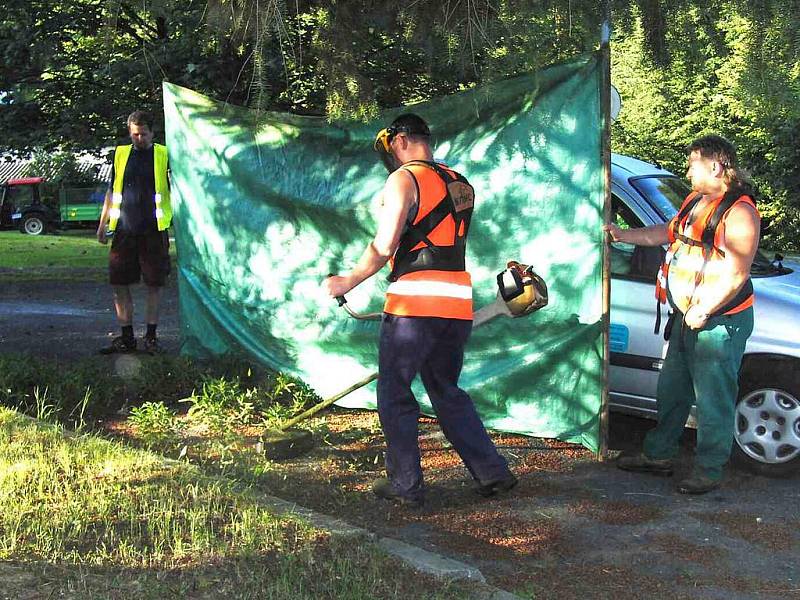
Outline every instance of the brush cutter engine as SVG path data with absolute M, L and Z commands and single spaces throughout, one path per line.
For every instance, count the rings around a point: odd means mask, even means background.
M 500 296 L 505 303 L 512 316 L 517 317 L 529 314 L 538 310 L 548 304 L 548 294 L 547 287 L 543 279 L 535 273 L 530 265 L 526 265 L 513 261 L 508 261 L 506 269 L 497 275 L 497 282 Z

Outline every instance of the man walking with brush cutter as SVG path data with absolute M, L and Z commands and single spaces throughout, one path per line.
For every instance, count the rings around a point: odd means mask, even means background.
M 324 284 L 331 297 L 341 296 L 379 271 L 389 261 L 391 266 L 379 341 L 378 411 L 387 446 L 386 457 L 387 476 L 372 484 L 375 495 L 415 508 L 424 503 L 424 486 L 418 439 L 419 407 L 410 386 L 419 372 L 444 433 L 476 481 L 476 493 L 488 497 L 515 487 L 517 480 L 487 434 L 469 395 L 458 386 L 465 345 L 472 330 L 472 298 L 471 277 L 465 269 L 465 248 L 474 201 L 474 190 L 464 177 L 432 159 L 429 127 L 420 116 L 404 113 L 378 133 L 374 146 L 390 173 L 386 181 L 376 235 L 351 273 L 329 277 Z

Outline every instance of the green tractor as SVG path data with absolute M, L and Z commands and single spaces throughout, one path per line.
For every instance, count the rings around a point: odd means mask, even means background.
M 105 192 L 103 186 L 91 188 L 60 188 L 58 194 L 58 207 L 54 208 L 48 203 L 43 201 L 40 192 L 40 185 L 45 181 L 40 177 L 28 177 L 7 180 L 0 188 L 0 228 L 17 228 L 23 233 L 30 235 L 39 235 L 58 229 L 83 225 L 97 225 L 101 214 Z

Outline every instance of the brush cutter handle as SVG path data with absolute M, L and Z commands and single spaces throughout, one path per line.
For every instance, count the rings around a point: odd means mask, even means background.
M 337 301 L 339 307 L 340 307 L 344 306 L 347 302 L 347 301 L 344 295 L 339 295 L 341 296 L 335 296 L 335 300 Z M 336 275 L 333 273 L 328 273 L 328 277 L 332 277 Z
M 344 295 L 335 297 L 339 307 L 343 307 L 346 312 L 352 317 L 359 320 L 379 320 L 383 317 L 381 312 L 371 313 L 359 313 L 354 311 L 347 305 L 347 301 Z M 328 277 L 334 276 L 335 274 L 329 272 Z

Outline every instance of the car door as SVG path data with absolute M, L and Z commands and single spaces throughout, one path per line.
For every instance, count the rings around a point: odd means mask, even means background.
M 655 395 L 658 376 L 665 350 L 666 343 L 663 338 L 663 327 L 666 321 L 666 310 L 662 307 L 663 314 L 660 334 L 653 333 L 656 316 L 655 278 L 663 256 L 664 249 L 660 247 L 638 247 L 620 242 L 612 242 L 610 246 L 611 258 L 611 286 L 610 373 L 610 404 L 617 410 L 639 414 L 651 415 L 655 410 Z M 642 227 L 646 224 L 643 220 L 644 213 L 629 192 L 618 186 L 612 186 L 612 212 L 618 225 L 624 228 Z

